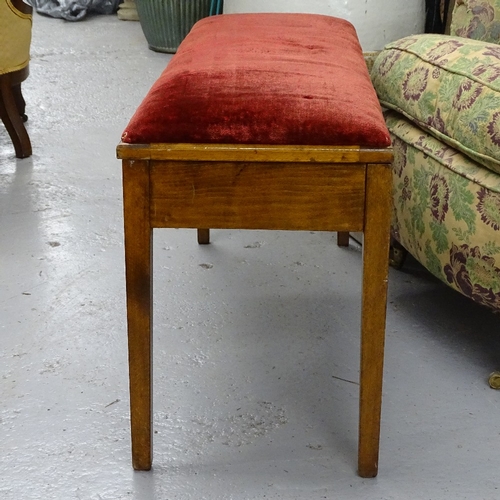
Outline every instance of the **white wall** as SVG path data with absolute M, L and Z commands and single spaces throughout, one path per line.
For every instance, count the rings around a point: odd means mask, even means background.
M 356 27 L 362 46 L 365 51 L 381 49 L 386 43 L 411 34 L 424 32 L 424 0 L 224 0 L 224 13 L 251 12 L 302 12 L 323 14 L 341 17 L 350 21 Z

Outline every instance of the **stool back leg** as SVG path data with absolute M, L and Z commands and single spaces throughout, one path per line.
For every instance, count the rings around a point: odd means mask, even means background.
M 198 244 L 209 244 L 210 242 L 210 229 L 197 229 L 197 232 Z
M 376 477 L 378 470 L 378 465 L 384 350 L 386 311 L 386 301 L 388 273 L 390 211 L 391 200 L 387 195 L 391 189 L 391 173 L 389 164 L 368 164 L 367 170 L 365 217 L 363 247 L 363 278 L 361 332 L 360 399 L 358 467 L 358 474 L 363 477 Z
M 349 232 L 337 232 L 337 245 L 340 247 L 345 247 L 349 246 L 349 236 L 350 238 Z
M 152 229 L 150 225 L 149 161 L 131 161 L 123 160 L 123 186 L 127 309 L 131 422 L 132 454 L 133 467 L 137 470 L 150 470 L 152 463 Z

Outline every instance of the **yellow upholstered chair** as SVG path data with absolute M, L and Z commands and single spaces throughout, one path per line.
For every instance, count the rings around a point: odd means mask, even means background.
M 31 143 L 23 122 L 27 120 L 25 113 L 25 103 L 21 90 L 21 84 L 27 77 L 29 73 L 28 69 L 31 39 L 32 19 L 32 7 L 26 4 L 21 0 L 0 0 L 0 116 L 11 138 L 18 158 L 25 158 L 32 154 Z

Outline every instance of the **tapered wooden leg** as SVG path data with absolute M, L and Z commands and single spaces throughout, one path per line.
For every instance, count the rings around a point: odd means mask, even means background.
M 337 245 L 340 247 L 345 247 L 349 246 L 349 232 L 337 232 Z
M 18 107 L 21 103 L 19 101 L 19 95 L 20 89 L 13 90 L 13 83 L 10 74 L 0 75 L 0 116 L 8 132 L 14 146 L 17 158 L 25 158 L 31 156 L 32 150 L 30 139 L 23 122 L 23 118 Z M 24 109 L 22 114 L 24 115 Z
M 378 470 L 378 465 L 384 350 L 389 247 L 391 174 L 389 165 L 369 164 L 367 168 L 367 176 L 363 254 L 363 279 L 361 333 L 361 358 L 359 440 L 358 472 L 361 477 L 376 477 Z
M 131 161 L 123 160 L 123 171 L 126 281 L 128 332 L 131 427 L 133 468 L 137 470 L 150 470 L 152 463 L 152 231 L 149 218 L 149 161 Z
M 209 244 L 210 242 L 210 229 L 197 229 L 198 244 Z

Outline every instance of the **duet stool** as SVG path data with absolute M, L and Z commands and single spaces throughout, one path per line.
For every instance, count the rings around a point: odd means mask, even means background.
M 149 470 L 152 464 L 152 230 L 156 228 L 198 228 L 198 243 L 209 243 L 209 228 L 230 229 L 251 229 L 364 232 L 361 340 L 360 404 L 358 474 L 366 478 L 377 475 L 381 404 L 391 195 L 390 164 L 392 157 L 389 137 L 354 28 L 345 20 L 326 16 L 302 14 L 232 14 L 206 18 L 195 25 L 135 113 L 124 132 L 116 154 L 122 159 L 132 447 L 133 467 L 139 470 Z

